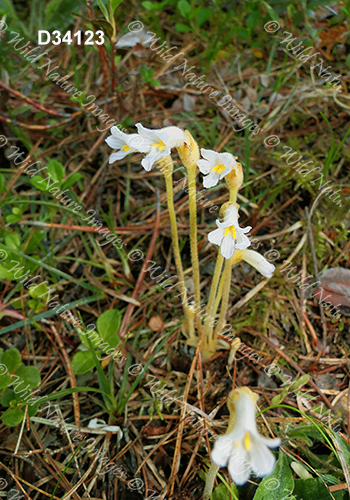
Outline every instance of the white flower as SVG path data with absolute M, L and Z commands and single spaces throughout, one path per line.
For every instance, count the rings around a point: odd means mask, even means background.
M 116 153 L 112 153 L 109 159 L 110 164 L 118 160 L 122 159 L 126 156 L 131 153 L 138 152 L 145 153 L 150 151 L 151 147 L 151 142 L 141 137 L 137 134 L 127 134 L 123 132 L 117 127 L 113 126 L 111 130 L 112 135 L 106 138 L 105 141 L 111 148 L 121 150 Z
M 166 127 L 161 129 L 148 129 L 144 127 L 138 122 L 136 126 L 138 130 L 139 136 L 143 138 L 147 143 L 151 145 L 149 152 L 141 162 L 146 171 L 150 171 L 153 164 L 162 158 L 170 155 L 171 148 L 182 146 L 187 140 L 186 136 L 183 130 L 175 126 Z
M 275 457 L 268 448 L 274 448 L 280 445 L 280 439 L 269 439 L 262 436 L 258 433 L 255 417 L 256 413 L 255 403 L 248 394 L 249 389 L 244 387 L 235 390 L 236 396 L 233 404 L 235 408 L 235 418 L 232 431 L 218 438 L 215 443 L 211 456 L 212 460 L 217 466 L 224 467 L 228 466 L 228 470 L 232 479 L 236 485 L 242 485 L 248 480 L 251 470 L 258 477 L 263 477 L 272 473 L 275 465 Z
M 122 36 L 118 41 L 115 46 L 118 47 L 122 48 L 127 47 L 132 47 L 137 46 L 135 45 L 139 43 L 145 47 L 150 43 L 151 39 L 145 30 L 140 30 L 142 31 L 136 32 L 132 31 Z
M 235 159 L 232 154 L 228 153 L 220 153 L 202 148 L 201 151 L 201 155 L 206 159 L 201 159 L 197 161 L 197 165 L 202 174 L 207 174 L 203 180 L 203 184 L 205 188 L 209 188 L 217 185 L 219 181 L 232 171 L 232 169 L 236 167 L 237 163 Z
M 242 256 L 243 260 L 255 268 L 264 276 L 268 278 L 271 278 L 275 270 L 275 266 L 269 262 L 259 253 L 252 250 L 246 250 Z
M 221 246 L 221 254 L 224 258 L 229 259 L 232 257 L 236 249 L 241 250 L 245 250 L 251 243 L 249 239 L 245 234 L 249 232 L 252 228 L 251 226 L 244 228 L 240 228 L 238 222 L 238 211 L 234 205 L 230 205 L 225 211 L 224 222 L 220 222 L 217 218 L 216 223 L 219 228 L 209 233 L 208 238 L 211 243 Z

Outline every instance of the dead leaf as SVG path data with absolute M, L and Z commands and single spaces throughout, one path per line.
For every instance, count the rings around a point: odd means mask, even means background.
M 312 291 L 312 294 L 317 296 L 315 297 L 325 302 L 329 302 L 333 305 L 338 307 L 340 312 L 346 316 L 350 316 L 350 270 L 340 267 L 327 269 L 321 273 L 319 277 L 320 285 Z

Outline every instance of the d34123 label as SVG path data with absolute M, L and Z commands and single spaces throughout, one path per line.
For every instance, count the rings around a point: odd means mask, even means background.
M 104 36 L 104 32 L 101 30 L 96 31 L 96 33 L 90 30 L 83 32 L 79 29 L 72 37 L 72 32 L 69 30 L 62 36 L 61 32 L 57 30 L 53 31 L 52 34 L 46 30 L 38 30 L 38 45 L 45 45 L 50 43 L 52 36 L 52 44 L 57 45 L 64 43 L 71 45 L 74 41 L 78 45 L 101 45 L 105 43 Z M 94 36 L 98 38 L 94 40 Z

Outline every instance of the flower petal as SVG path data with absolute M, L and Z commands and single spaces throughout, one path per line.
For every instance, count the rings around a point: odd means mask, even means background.
M 224 258 L 229 259 L 233 256 L 235 249 L 235 241 L 230 231 L 224 238 L 222 241 L 221 246 L 221 254 Z
M 170 148 L 182 146 L 186 142 L 186 137 L 183 130 L 181 128 L 174 126 L 170 126 L 162 129 L 157 130 L 157 134 L 160 140 Z
M 152 142 L 148 139 L 138 134 L 130 134 L 127 139 L 126 143 L 129 147 L 135 151 L 137 151 L 143 153 L 147 153 L 151 150 Z
M 251 465 L 251 468 L 257 477 L 263 477 L 268 475 L 273 472 L 276 460 L 273 454 L 267 447 L 267 446 L 260 441 L 260 436 L 258 437 L 252 437 L 251 440 L 252 443 L 250 452 L 249 453 Z
M 214 151 L 202 148 L 201 149 L 201 156 L 207 160 L 215 166 L 215 165 L 221 163 L 216 163 L 219 157 L 219 153 L 218 153 Z
M 230 171 L 236 166 L 237 162 L 234 157 L 231 153 L 221 153 L 221 157 L 222 163 L 227 169 L 228 167 Z
M 243 260 L 250 264 L 250 265 L 254 267 L 264 276 L 268 278 L 271 278 L 275 269 L 275 266 L 267 261 L 261 254 L 252 250 L 246 250 L 243 255 Z
M 228 470 L 230 474 L 231 478 L 236 485 L 242 485 L 246 483 L 249 478 L 250 474 L 251 466 L 248 457 L 248 453 L 241 442 L 233 451 L 231 454 L 228 465 Z
M 157 134 L 155 133 L 158 131 L 145 128 L 141 123 L 137 123 L 135 126 L 137 127 L 139 135 L 142 137 L 146 137 L 145 138 L 150 140 L 152 144 L 159 142 L 158 138 L 159 139 Z
M 211 243 L 216 245 L 220 245 L 224 237 L 225 232 L 225 228 L 223 228 L 219 227 L 219 228 L 213 231 L 208 234 L 208 239 Z
M 246 236 L 240 229 L 236 231 L 236 248 L 240 250 L 244 250 L 250 246 L 251 244 L 251 242 L 247 236 Z
M 124 144 L 125 146 L 125 142 L 123 139 L 115 137 L 116 136 L 111 135 L 105 139 L 105 141 L 108 145 L 110 147 L 113 149 L 120 149 Z
M 232 450 L 233 444 L 231 439 L 226 435 L 222 435 L 224 436 L 219 436 L 215 442 L 214 447 L 211 453 L 211 459 L 217 466 L 222 467 L 226 467 Z
M 280 446 L 281 444 L 281 439 L 279 438 L 272 438 L 274 439 L 264 437 L 260 435 L 260 439 L 267 447 L 271 448 L 275 448 Z
M 154 163 L 164 157 L 169 155 L 171 153 L 170 152 L 167 147 L 164 151 L 160 151 L 155 148 L 152 149 L 150 153 L 147 154 L 145 158 L 142 159 L 141 164 L 145 169 L 146 171 L 150 171 Z
M 109 164 L 111 164 L 118 160 L 120 160 L 126 157 L 131 151 L 126 152 L 122 150 L 119 151 L 115 153 L 112 153 L 109 158 Z
M 209 174 L 213 168 L 211 163 L 210 162 L 206 160 L 201 159 L 197 161 L 197 166 L 198 166 L 201 173 L 204 174 Z
M 205 188 L 209 188 L 214 186 L 218 184 L 219 180 L 219 175 L 214 172 L 211 172 L 211 173 L 203 178 L 203 185 Z

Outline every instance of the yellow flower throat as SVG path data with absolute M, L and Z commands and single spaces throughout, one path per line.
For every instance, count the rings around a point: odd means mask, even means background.
M 236 231 L 234 226 L 230 226 L 225 229 L 224 237 L 225 237 L 231 232 L 234 239 L 236 239 Z
M 152 148 L 157 148 L 161 151 L 163 151 L 166 147 L 166 145 L 161 141 L 160 141 L 157 143 L 152 145 Z
M 226 167 L 222 164 L 215 166 L 212 170 L 212 172 L 214 172 L 220 175 L 225 169 Z

